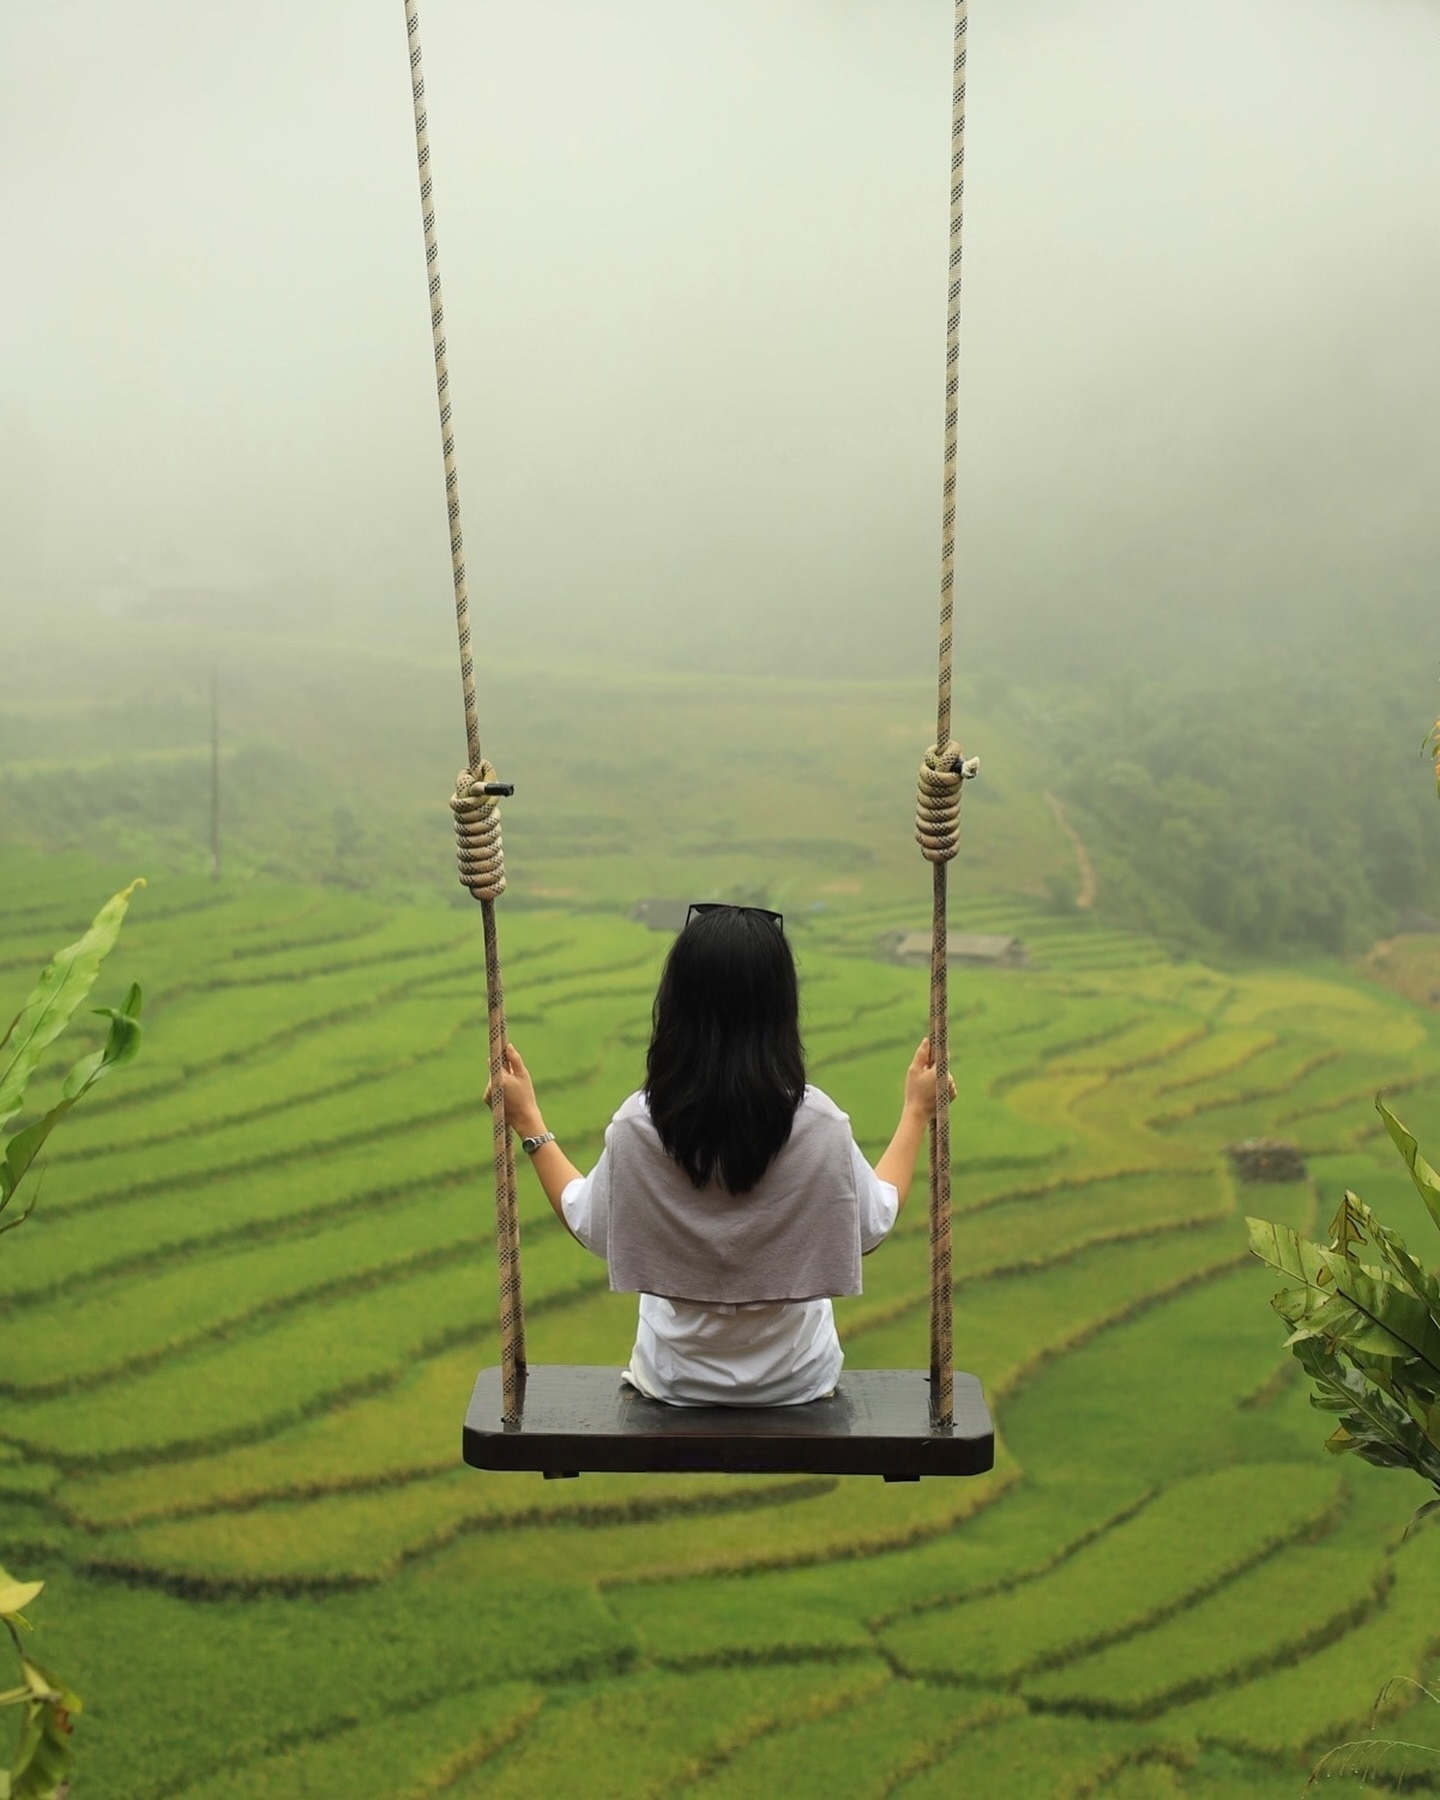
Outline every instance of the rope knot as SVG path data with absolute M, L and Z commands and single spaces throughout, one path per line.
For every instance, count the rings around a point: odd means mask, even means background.
M 933 863 L 950 861 L 958 852 L 961 796 L 965 780 L 974 778 L 979 773 L 979 758 L 966 758 L 958 744 L 951 740 L 942 747 L 933 745 L 927 750 L 919 772 L 916 826 L 916 837 L 925 859 Z
M 476 900 L 496 900 L 505 889 L 506 881 L 498 799 L 482 790 L 496 780 L 496 770 L 488 761 L 482 761 L 477 769 L 460 770 L 450 805 L 454 818 L 459 879 Z

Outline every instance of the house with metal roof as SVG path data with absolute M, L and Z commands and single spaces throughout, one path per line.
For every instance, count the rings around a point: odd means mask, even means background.
M 1025 945 L 1019 937 L 1012 934 L 989 934 L 952 931 L 948 938 L 948 960 L 951 967 L 1025 967 L 1029 960 Z M 927 931 L 893 931 L 880 938 L 879 951 L 886 959 L 910 966 L 929 966 L 932 939 Z

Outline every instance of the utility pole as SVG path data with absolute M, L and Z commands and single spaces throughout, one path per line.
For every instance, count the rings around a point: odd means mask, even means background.
M 212 703 L 211 760 L 211 879 L 218 882 L 221 877 L 220 792 L 219 723 L 218 716 L 218 666 L 212 666 L 211 696 Z

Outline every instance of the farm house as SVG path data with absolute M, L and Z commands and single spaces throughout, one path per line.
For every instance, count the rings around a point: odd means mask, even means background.
M 1028 964 L 1029 956 L 1024 942 L 1016 935 L 951 931 L 948 935 L 948 961 L 952 968 L 976 967 L 1021 968 Z M 884 935 L 878 941 L 879 952 L 885 959 L 906 966 L 929 966 L 931 952 L 930 934 L 913 931 L 896 931 Z

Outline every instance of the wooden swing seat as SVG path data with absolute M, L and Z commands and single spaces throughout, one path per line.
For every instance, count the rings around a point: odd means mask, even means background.
M 845 1373 L 833 1397 L 803 1405 L 765 1408 L 672 1406 L 646 1398 L 622 1381 L 618 1368 L 537 1364 L 521 1377 L 521 1418 L 508 1426 L 502 1418 L 502 1370 L 495 1366 L 479 1372 L 462 1430 L 464 1461 L 483 1470 L 540 1472 L 549 1480 L 588 1472 L 879 1475 L 888 1481 L 913 1481 L 925 1476 L 969 1476 L 987 1472 L 994 1464 L 993 1426 L 977 1377 L 957 1371 L 954 1376 L 954 1424 L 940 1427 L 931 1420 L 928 1374 L 919 1371 L 863 1370 Z

